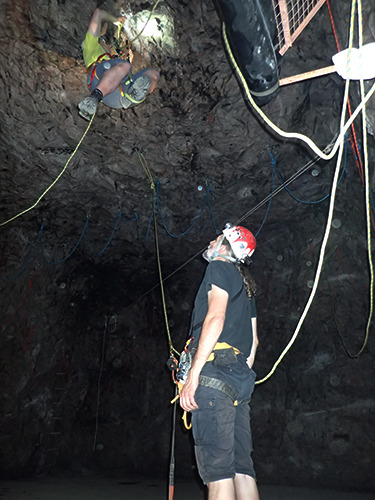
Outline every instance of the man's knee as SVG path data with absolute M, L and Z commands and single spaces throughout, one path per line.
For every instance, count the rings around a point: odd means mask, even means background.
M 121 73 L 123 77 L 127 76 L 130 72 L 131 68 L 131 64 L 129 62 L 125 61 L 124 62 L 120 62 L 111 68 L 111 69 L 115 69 L 120 73 Z
M 209 494 L 209 500 L 235 500 L 236 496 L 235 495 L 235 490 L 234 483 L 233 479 L 223 479 L 221 480 L 215 481 L 207 483 Z
M 153 92 L 160 77 L 160 73 L 157 70 L 153 69 L 147 69 L 144 74 L 150 78 L 151 84 L 150 88 L 149 93 Z

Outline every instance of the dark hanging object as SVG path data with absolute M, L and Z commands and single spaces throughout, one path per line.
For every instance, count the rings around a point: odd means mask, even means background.
M 274 41 L 276 37 L 276 23 L 273 8 L 272 0 L 215 0 L 225 24 L 227 34 L 231 49 L 238 65 L 246 81 L 251 93 L 258 105 L 264 105 L 276 96 L 279 84 L 277 59 L 274 48 Z

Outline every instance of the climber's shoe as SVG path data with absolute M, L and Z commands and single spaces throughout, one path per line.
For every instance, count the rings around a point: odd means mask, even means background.
M 99 89 L 95 89 L 90 96 L 84 98 L 78 105 L 80 115 L 87 120 L 91 120 L 92 117 L 95 113 L 97 109 L 99 103 L 103 98 L 103 94 Z
M 144 101 L 149 91 L 151 85 L 151 81 L 149 77 L 145 75 L 143 75 L 138 78 L 135 81 L 131 86 L 128 93 L 124 94 L 120 99 L 122 107 L 126 109 L 134 105 L 139 104 Z
M 87 120 L 91 120 L 92 116 L 96 112 L 99 102 L 95 96 L 88 96 L 83 99 L 78 105 L 79 111 L 80 116 L 81 116 Z

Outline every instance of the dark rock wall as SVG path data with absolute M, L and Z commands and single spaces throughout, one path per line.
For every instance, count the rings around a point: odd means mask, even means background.
M 165 363 L 170 355 L 158 275 L 155 240 L 159 243 L 167 315 L 174 347 L 180 352 L 187 336 L 192 302 L 205 268 L 199 253 L 227 220 L 243 219 L 243 224 L 259 233 L 252 271 L 257 282 L 260 346 L 255 368 L 260 379 L 268 373 L 291 338 L 311 291 L 328 211 L 330 188 L 336 163 L 320 161 L 308 167 L 314 153 L 296 140 L 279 139 L 248 106 L 223 49 L 218 16 L 211 1 L 161 2 L 154 13 L 168 14 L 173 21 L 175 46 L 163 47 L 151 39 L 139 44 L 139 66 L 152 65 L 162 72 L 158 88 L 142 106 L 127 111 L 111 110 L 102 106 L 75 156 L 66 164 L 88 125 L 77 114 L 77 104 L 86 93 L 86 75 L 79 49 L 94 3 L 33 0 L 2 1 L 0 85 L 2 108 L 0 190 L 0 224 L 37 203 L 32 209 L 1 227 L 1 432 L 0 463 L 3 477 L 20 477 L 59 470 L 88 471 L 144 471 L 167 474 L 174 389 Z M 297 340 L 271 378 L 256 388 L 251 406 L 256 468 L 260 482 L 375 490 L 373 474 L 375 402 L 373 397 L 374 347 L 372 328 L 362 355 L 356 357 L 364 342 L 370 303 L 364 193 L 355 158 L 348 144 L 344 171 L 338 187 L 332 228 L 317 293 Z M 344 84 L 338 74 L 281 88 L 277 97 L 262 110 L 283 129 L 307 134 L 323 149 L 338 132 Z M 280 62 L 281 77 L 329 65 L 336 48 L 325 5 Z M 177 425 L 177 475 L 190 475 L 192 464 L 191 437 Z M 350 1 L 331 3 L 342 48 L 347 36 Z M 369 102 L 367 121 L 371 188 L 373 183 L 374 138 L 374 99 Z M 374 40 L 374 12 L 371 0 L 364 2 L 365 41 Z M 157 239 L 152 219 L 154 200 L 144 161 L 157 185 Z M 279 185 L 307 165 L 306 170 L 288 185 L 289 193 Z M 353 109 L 360 101 L 357 84 L 350 90 Z M 122 6 L 108 1 L 101 6 L 116 13 Z M 136 1 L 130 6 L 134 12 L 152 7 Z M 356 121 L 359 150 L 363 152 L 360 120 Z M 55 185 L 38 202 L 38 198 L 63 171 Z M 278 171 L 271 169 L 274 157 Z

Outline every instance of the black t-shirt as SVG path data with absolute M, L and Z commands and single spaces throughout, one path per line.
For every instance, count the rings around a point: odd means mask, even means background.
M 232 346 L 237 348 L 248 358 L 253 341 L 251 318 L 256 316 L 255 298 L 248 299 L 241 275 L 233 264 L 225 261 L 215 260 L 208 264 L 205 274 L 195 299 L 194 309 L 192 319 L 191 335 L 195 338 L 194 345 L 197 346 L 197 341 L 199 338 L 203 322 L 206 316 L 208 309 L 208 293 L 214 285 L 226 291 L 229 294 L 225 320 L 222 332 L 219 338 L 218 342 L 226 342 Z

